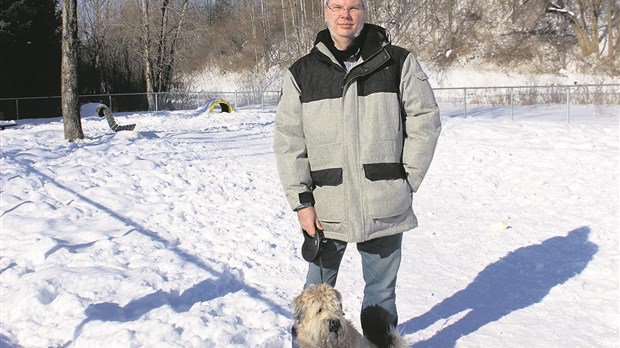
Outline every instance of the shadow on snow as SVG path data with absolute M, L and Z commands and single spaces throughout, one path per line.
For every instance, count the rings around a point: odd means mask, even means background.
M 93 206 L 129 226 L 133 229 L 126 233 L 137 232 L 164 246 L 175 253 L 185 261 L 194 265 L 212 274 L 215 278 L 206 280 L 197 284 L 180 294 L 174 292 L 168 293 L 161 290 L 132 301 L 122 307 L 114 303 L 101 303 L 89 305 L 85 310 L 86 318 L 76 327 L 72 341 L 67 342 L 64 346 L 68 346 L 79 337 L 84 326 L 93 320 L 125 322 L 135 320 L 152 310 L 168 304 L 177 312 L 184 312 L 189 310 L 193 304 L 210 300 L 232 292 L 243 291 L 250 297 L 263 302 L 270 307 L 273 311 L 290 318 L 290 309 L 281 306 L 263 295 L 260 290 L 237 279 L 235 275 L 225 271 L 218 271 L 199 258 L 179 248 L 174 241 L 169 241 L 161 237 L 154 232 L 93 200 L 59 183 L 53 178 L 31 167 L 32 172 L 59 188 L 71 193 L 83 201 Z M 77 245 L 73 245 L 58 239 L 58 244 L 46 253 L 46 257 L 61 248 L 66 248 L 71 252 L 91 245 L 93 243 L 85 243 Z
M 470 285 L 435 306 L 427 312 L 400 325 L 400 330 L 405 334 L 412 334 L 428 327 L 440 320 L 445 320 L 461 312 L 468 311 L 464 316 L 455 322 L 438 330 L 432 337 L 412 345 L 417 348 L 437 348 L 454 347 L 458 339 L 471 333 L 492 322 L 496 321 L 512 312 L 540 302 L 554 287 L 563 283 L 582 272 L 598 250 L 597 246 L 588 240 L 590 229 L 585 226 L 569 232 L 566 236 L 553 237 L 539 244 L 520 248 L 511 252 L 501 259 L 482 270 Z

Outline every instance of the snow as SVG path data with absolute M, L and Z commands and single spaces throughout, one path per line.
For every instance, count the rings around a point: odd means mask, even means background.
M 64 142 L 61 119 L 20 120 L 18 125 L 0 132 L 1 157 L 0 346 L 12 347 L 290 347 L 291 312 L 288 304 L 303 286 L 306 266 L 300 255 L 301 235 L 279 185 L 272 147 L 274 111 L 249 109 L 226 113 L 190 111 L 126 113 L 115 115 L 118 124 L 137 123 L 135 131 L 114 133 L 100 116 L 84 116 L 82 125 L 87 139 L 73 143 Z M 421 226 L 405 234 L 397 297 L 401 333 L 417 347 L 617 347 L 619 343 L 619 153 L 619 106 L 573 106 L 571 123 L 567 123 L 563 107 L 519 107 L 514 118 L 498 107 L 471 108 L 465 118 L 458 105 L 441 105 L 444 126 L 433 164 L 413 203 Z M 359 257 L 355 248 L 347 249 L 337 287 L 343 293 L 345 313 L 358 328 L 363 285 Z

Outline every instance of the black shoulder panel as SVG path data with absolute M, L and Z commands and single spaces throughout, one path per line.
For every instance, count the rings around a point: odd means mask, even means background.
M 361 96 L 367 96 L 374 93 L 399 93 L 400 85 L 400 78 L 403 64 L 409 52 L 406 50 L 396 46 L 388 45 L 384 48 L 386 50 L 390 57 L 378 70 L 368 75 L 360 77 L 358 84 L 358 94 Z
M 313 52 L 301 58 L 291 66 L 290 70 L 298 85 L 301 91 L 300 102 L 305 103 L 324 99 L 339 98 L 342 96 L 342 91 L 345 72 L 343 68 L 329 61 L 328 58 L 321 59 L 318 52 Z
M 301 102 L 305 103 L 320 100 L 342 97 L 343 87 L 345 80 L 345 72 L 343 68 L 332 62 L 320 52 L 314 51 L 301 58 L 291 66 L 290 70 L 298 85 L 301 90 Z M 365 65 L 372 66 L 372 61 L 376 56 L 352 70 L 352 74 L 361 76 L 352 78 L 357 78 L 358 96 L 367 96 L 371 94 L 384 92 L 391 93 L 399 93 L 401 72 L 403 64 L 409 52 L 397 46 L 388 45 L 384 47 L 390 58 L 378 68 L 369 73 L 358 73 L 365 70 Z

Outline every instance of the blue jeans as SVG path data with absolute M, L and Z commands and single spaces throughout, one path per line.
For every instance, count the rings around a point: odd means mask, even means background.
M 385 347 L 389 344 L 387 334 L 390 327 L 396 327 L 398 322 L 395 300 L 395 291 L 397 275 L 401 260 L 402 233 L 396 235 L 383 237 L 356 244 L 361 257 L 363 276 L 365 282 L 364 295 L 361 313 L 361 322 L 363 334 L 379 347 Z M 335 240 L 328 240 L 321 255 L 323 281 L 335 287 L 340 265 L 348 243 Z M 313 284 L 322 284 L 320 262 L 318 260 L 310 264 L 304 289 Z M 293 331 L 293 347 L 297 347 L 294 333 Z

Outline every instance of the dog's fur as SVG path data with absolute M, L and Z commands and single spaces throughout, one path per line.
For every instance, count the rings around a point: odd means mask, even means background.
M 328 284 L 311 285 L 293 300 L 292 307 L 295 318 L 294 329 L 297 333 L 297 340 L 300 348 L 376 348 L 376 346 L 359 333 L 350 321 L 344 317 L 342 306 L 342 297 L 340 293 Z M 404 348 L 408 345 L 400 336 L 394 327 L 390 332 L 392 347 L 399 348 Z

